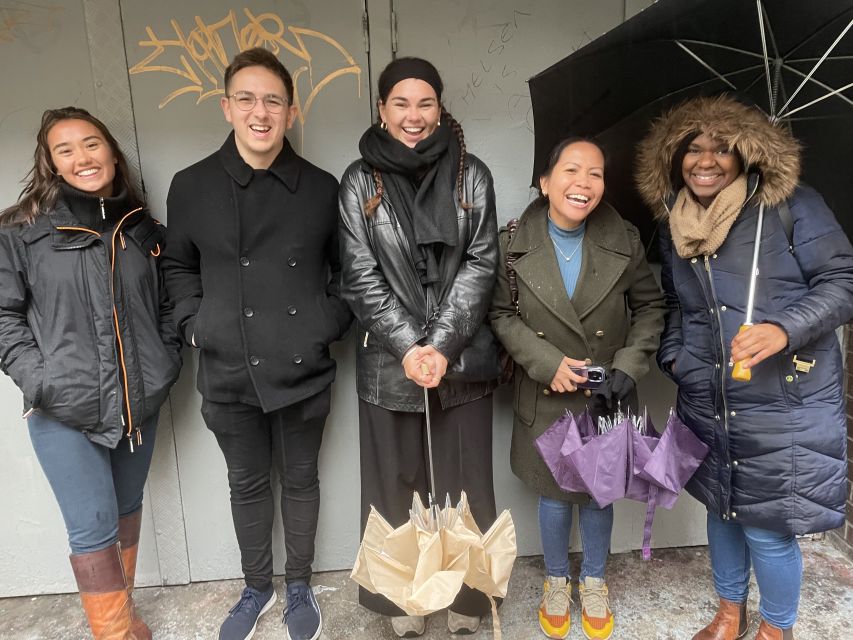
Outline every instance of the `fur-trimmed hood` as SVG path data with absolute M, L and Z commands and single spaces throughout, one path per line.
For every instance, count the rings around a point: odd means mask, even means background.
M 761 175 L 757 196 L 766 206 L 774 206 L 790 197 L 798 183 L 800 171 L 800 145 L 787 129 L 771 123 L 759 109 L 747 106 L 726 95 L 714 97 L 699 97 L 688 100 L 672 109 L 654 122 L 648 135 L 639 145 L 636 176 L 638 190 L 642 198 L 654 211 L 657 217 L 665 217 L 667 213 L 664 203 L 672 194 L 671 173 L 673 158 L 683 140 L 700 132 L 726 143 L 740 155 L 748 172 L 757 172 Z

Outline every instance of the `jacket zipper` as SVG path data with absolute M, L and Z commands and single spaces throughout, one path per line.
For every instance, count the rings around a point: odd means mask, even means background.
M 718 324 L 718 335 L 721 348 L 721 356 L 724 356 L 726 352 L 722 329 L 722 321 L 719 311 L 709 258 L 705 254 L 704 259 L 705 268 L 707 275 L 715 314 Z M 723 412 L 722 421 L 726 434 L 728 431 L 728 411 L 726 399 L 726 383 L 727 371 L 722 362 L 718 364 L 720 373 L 721 393 L 723 405 Z
M 99 201 L 100 209 L 102 217 L 102 221 L 106 219 L 104 203 L 104 199 L 103 197 L 99 197 Z

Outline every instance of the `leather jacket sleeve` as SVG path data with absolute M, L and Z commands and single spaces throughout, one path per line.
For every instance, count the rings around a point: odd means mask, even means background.
M 357 164 L 348 170 L 342 179 L 339 194 L 340 220 L 339 232 L 340 252 L 343 265 L 341 283 L 341 295 L 348 304 L 361 325 L 388 351 L 400 359 L 410 347 L 425 337 L 421 322 L 417 321 L 401 303 L 388 283 L 374 253 L 368 231 L 369 221 L 363 211 L 363 203 L 371 196 L 366 187 L 365 176 Z
M 13 229 L 9 228 L 0 233 L 0 368 L 8 375 L 23 392 L 25 405 L 29 407 L 37 407 L 41 396 L 44 360 L 40 349 L 26 318 L 28 298 L 25 267 L 16 248 L 16 242 Z
M 471 207 L 466 213 L 470 218 L 469 240 L 453 282 L 443 296 L 437 313 L 430 325 L 427 340 L 452 363 L 471 340 L 484 320 L 488 311 L 496 279 L 499 254 L 494 189 L 492 176 L 486 166 L 474 158 L 469 158 L 469 169 L 473 185 Z

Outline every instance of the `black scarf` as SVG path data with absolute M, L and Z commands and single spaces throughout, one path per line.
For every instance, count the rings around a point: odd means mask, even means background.
M 370 127 L 361 138 L 359 148 L 363 158 L 369 165 L 382 173 L 383 183 L 405 234 L 417 247 L 412 256 L 421 281 L 426 286 L 440 282 L 437 255 L 442 246 L 454 247 L 458 242 L 456 181 L 460 151 L 448 119 L 442 115 L 442 125 L 412 149 L 394 138 L 377 124 Z

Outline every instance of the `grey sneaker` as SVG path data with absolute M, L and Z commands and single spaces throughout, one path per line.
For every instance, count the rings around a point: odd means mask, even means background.
M 481 616 L 469 616 L 454 612 L 448 609 L 447 616 L 447 626 L 450 633 L 464 635 L 476 633 L 480 625 L 481 620 Z
M 395 616 L 391 618 L 392 628 L 397 636 L 403 638 L 411 638 L 421 636 L 425 631 L 425 616 Z
M 318 640 L 322 630 L 322 615 L 312 589 L 308 583 L 303 581 L 295 581 L 286 585 L 287 608 L 284 613 L 284 620 L 287 625 L 287 640 Z
M 220 627 L 219 640 L 249 640 L 254 635 L 259 617 L 268 611 L 275 603 L 277 599 L 274 587 L 270 586 L 269 591 L 261 592 L 249 587 L 244 588 L 240 599 L 231 609 L 228 615 Z
M 571 624 L 570 607 L 572 603 L 571 594 L 571 586 L 565 577 L 547 576 L 543 588 L 543 592 L 538 613 L 539 625 L 546 637 L 561 640 L 567 638 L 569 633 Z

